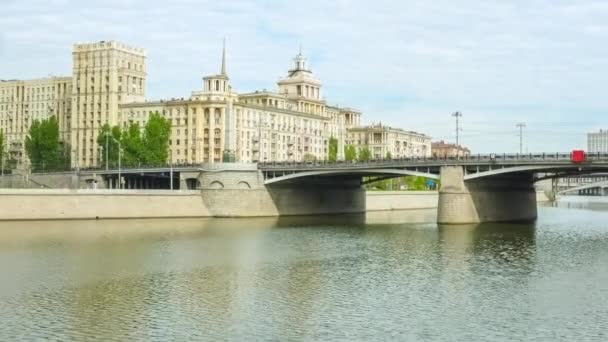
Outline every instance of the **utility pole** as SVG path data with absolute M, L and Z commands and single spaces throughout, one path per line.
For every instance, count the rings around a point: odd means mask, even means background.
M 118 173 L 119 185 L 119 189 L 121 189 L 123 188 L 121 170 L 121 160 L 122 158 L 121 145 L 120 141 L 116 141 L 118 142 L 118 152 L 119 156 L 118 165 Z
M 462 117 L 462 113 L 457 111 L 452 114 L 453 118 L 454 116 L 456 120 L 456 144 L 458 147 L 459 143 L 459 130 L 460 132 L 459 123 L 459 118 Z
M 109 133 L 107 130 L 105 133 L 105 166 L 106 172 L 109 168 L 108 167 L 108 151 L 109 153 L 108 145 Z
M 518 123 L 516 125 L 519 129 L 519 145 L 520 152 L 518 153 L 522 154 L 523 152 L 523 130 L 526 126 L 526 124 L 522 122 Z
M 170 162 L 169 160 L 170 166 L 170 190 L 173 190 L 173 172 L 172 155 L 172 149 L 170 149 Z

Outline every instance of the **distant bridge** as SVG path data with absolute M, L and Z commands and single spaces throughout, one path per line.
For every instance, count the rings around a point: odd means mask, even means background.
M 608 192 L 608 181 L 600 181 L 596 182 L 588 183 L 572 187 L 557 192 L 557 194 L 561 195 L 573 192 L 578 192 L 579 194 L 590 195 L 605 196 Z

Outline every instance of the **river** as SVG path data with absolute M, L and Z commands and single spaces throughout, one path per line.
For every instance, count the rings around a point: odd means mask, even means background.
M 299 218 L 70 221 L 0 222 L 0 341 L 48 339 L 55 340 L 230 340 L 417 341 L 608 341 L 608 200 L 572 197 L 553 206 L 539 208 L 539 220 L 532 225 L 486 224 L 475 226 L 439 226 L 434 223 L 435 210 L 379 212 L 360 215 Z

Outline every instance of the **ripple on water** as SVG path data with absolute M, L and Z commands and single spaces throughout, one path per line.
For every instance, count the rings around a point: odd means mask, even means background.
M 389 223 L 352 218 L 310 221 L 301 219 L 272 222 L 251 220 L 147 221 L 138 232 L 95 235 L 95 229 L 108 232 L 106 227 L 92 225 L 86 238 L 74 238 L 76 221 L 46 237 L 10 235 L 13 242 L 0 243 L 0 304 L 0 340 L 188 340 L 397 340 L 488 341 L 537 340 L 557 341 L 607 340 L 608 292 L 608 230 L 605 212 L 566 208 L 541 208 L 537 225 L 496 225 L 440 227 L 430 223 L 407 223 L 407 212 L 400 224 L 392 214 Z

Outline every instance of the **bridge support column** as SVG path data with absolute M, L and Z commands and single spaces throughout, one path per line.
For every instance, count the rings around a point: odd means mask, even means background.
M 439 192 L 438 214 L 437 221 L 442 224 L 462 224 L 488 222 L 528 222 L 533 221 L 537 218 L 536 196 L 532 174 L 519 174 L 515 173 L 484 177 L 465 181 L 464 176 L 464 168 L 460 166 L 443 166 L 441 170 L 441 186 Z

